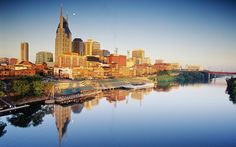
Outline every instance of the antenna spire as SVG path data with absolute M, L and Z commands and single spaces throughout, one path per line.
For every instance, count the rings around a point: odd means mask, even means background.
M 63 13 L 63 5 L 61 3 L 61 9 L 60 14 L 62 17 Z

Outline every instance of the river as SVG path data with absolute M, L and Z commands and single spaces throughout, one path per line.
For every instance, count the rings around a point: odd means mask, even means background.
M 42 105 L 38 104 L 11 115 L 0 117 L 0 121 L 7 124 L 3 132 L 0 133 L 0 147 L 55 147 L 60 146 L 64 147 L 83 146 L 136 146 L 198 146 L 236 146 L 236 106 L 229 100 L 229 96 L 225 93 L 226 85 L 225 78 L 220 78 L 210 83 L 181 86 L 174 84 L 161 88 L 161 87 L 135 91 L 118 90 L 102 93 L 95 98 L 82 104 L 73 104 L 65 106 L 53 105 Z

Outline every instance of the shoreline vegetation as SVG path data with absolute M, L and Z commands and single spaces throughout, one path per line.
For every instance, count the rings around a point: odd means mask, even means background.
M 33 76 L 31 77 L 23 77 L 16 79 L 12 80 L 8 80 L 0 81 L 0 109 L 6 108 L 7 107 L 11 107 L 13 106 L 27 104 L 25 103 L 26 101 L 29 103 L 37 102 L 41 100 L 45 99 L 48 94 L 52 89 L 53 87 L 53 83 L 44 81 L 42 77 L 38 76 Z M 3 101 L 9 104 L 7 105 L 4 103 L 1 102 Z
M 27 96 L 37 96 L 39 97 L 44 95 L 53 87 L 53 83 L 51 82 L 47 82 L 43 81 L 43 78 L 39 76 L 31 76 L 33 77 L 27 76 L 29 77 L 22 77 L 17 79 L 11 80 L 0 81 L 0 97 L 8 96 L 9 97 L 16 97 L 21 98 Z
M 235 105 L 236 103 L 236 78 L 231 77 L 230 79 L 226 79 L 227 85 L 226 91 L 229 95 L 230 101 L 232 101 Z
M 191 84 L 198 83 L 206 83 L 210 80 L 208 76 L 208 73 L 203 71 L 161 71 L 157 73 L 157 75 L 149 77 L 150 80 L 152 80 L 158 84 L 156 85 L 161 85 L 165 83 L 177 83 L 181 85 Z

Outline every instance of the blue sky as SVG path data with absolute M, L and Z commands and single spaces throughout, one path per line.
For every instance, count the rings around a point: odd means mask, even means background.
M 220 70 L 232 70 L 236 71 L 236 27 L 236 1 L 202 0 L 167 0 L 163 1 L 153 0 L 77 0 L 73 1 L 67 0 L 44 0 L 40 1 L 32 0 L 0 0 L 0 56 L 15 57 L 19 57 L 20 46 L 20 42 L 25 41 L 29 42 L 30 46 L 30 60 L 34 63 L 36 52 L 43 50 L 50 51 L 54 53 L 56 29 L 59 22 L 60 7 L 63 3 L 64 15 L 69 17 L 69 26 L 71 30 L 73 38 L 78 37 L 84 40 L 91 38 L 101 43 L 101 47 L 109 50 L 113 52 L 115 48 L 118 48 L 120 54 L 126 54 L 128 50 L 139 48 L 145 49 L 145 55 L 151 57 L 153 61 L 156 59 L 163 59 L 168 62 L 179 62 L 184 65 L 189 64 L 198 64 L 202 65 L 206 68 L 212 68 Z

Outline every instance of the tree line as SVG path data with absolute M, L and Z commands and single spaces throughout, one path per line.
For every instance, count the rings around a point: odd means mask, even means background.
M 150 78 L 160 84 L 161 83 L 171 82 L 175 82 L 180 84 L 197 83 L 207 82 L 209 80 L 208 78 L 208 74 L 207 72 L 199 71 L 159 71 L 155 77 L 152 77 Z
M 49 82 L 45 83 L 42 79 L 43 78 L 36 76 L 33 77 L 20 77 L 22 78 L 6 81 L 7 82 L 0 81 L 0 97 L 8 96 L 10 92 L 12 95 L 17 96 L 23 97 L 26 96 L 41 96 L 44 94 L 46 94 L 52 91 L 53 85 L 53 83 Z

